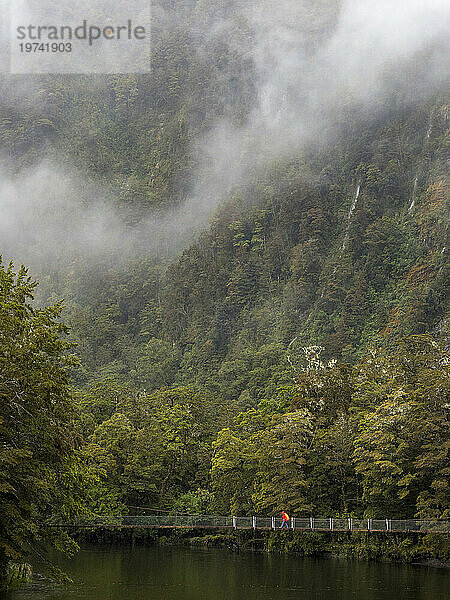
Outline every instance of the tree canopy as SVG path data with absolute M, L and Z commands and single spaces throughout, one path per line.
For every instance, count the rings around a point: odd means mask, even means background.
M 70 539 L 63 533 L 56 534 L 41 524 L 55 514 L 71 519 L 83 508 L 84 484 L 89 480 L 75 453 L 79 444 L 74 426 L 75 408 L 70 381 L 70 370 L 74 363 L 74 357 L 69 354 L 70 344 L 62 338 L 67 332 L 66 327 L 60 322 L 61 304 L 38 309 L 31 304 L 35 285 L 24 266 L 15 274 L 12 263 L 5 267 L 0 264 L 0 560 L 3 566 L 7 559 L 20 557 L 24 553 L 33 553 L 35 547 L 49 541 L 61 548 L 70 548 Z

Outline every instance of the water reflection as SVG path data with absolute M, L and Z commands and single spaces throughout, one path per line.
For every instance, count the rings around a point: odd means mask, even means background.
M 75 558 L 60 565 L 73 577 L 74 585 L 63 586 L 37 582 L 26 589 L 1 596 L 2 600 L 269 600 L 445 600 L 449 599 L 450 575 L 447 571 L 416 567 L 327 559 L 304 559 L 299 557 L 255 554 L 233 554 L 226 551 L 179 548 L 133 547 L 122 546 L 102 547 L 84 547 Z

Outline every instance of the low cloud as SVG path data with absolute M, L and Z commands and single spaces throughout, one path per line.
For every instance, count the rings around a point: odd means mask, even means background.
M 2 173 L 0 191 L 0 247 L 5 256 L 34 265 L 53 264 L 73 256 L 118 260 L 145 252 L 166 255 L 179 250 L 208 222 L 212 212 L 233 187 L 244 184 L 274 159 L 287 157 L 318 144 L 325 144 L 339 133 L 339 126 L 346 119 L 367 120 L 389 107 L 393 98 L 406 106 L 426 101 L 439 91 L 449 76 L 449 46 L 447 27 L 450 17 L 450 4 L 445 0 L 316 0 L 262 0 L 246 2 L 236 0 L 228 17 L 213 18 L 208 24 L 207 38 L 210 42 L 220 38 L 253 63 L 256 86 L 256 99 L 243 126 L 237 126 L 222 118 L 203 138 L 195 141 L 193 150 L 200 164 L 191 196 L 183 205 L 162 215 L 146 217 L 138 226 L 128 226 L 121 210 L 99 186 L 84 184 L 80 173 L 45 161 L 14 176 Z M 24 79 L 8 79 L 5 96 L 15 101 L 21 95 L 26 98 Z M 245 38 L 229 34 L 239 27 L 240 31 L 248 32 Z M 38 88 L 31 82 L 28 97 L 33 99 Z

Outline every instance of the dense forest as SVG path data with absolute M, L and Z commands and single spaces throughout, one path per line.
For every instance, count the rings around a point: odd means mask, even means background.
M 421 80 L 429 67 L 427 52 L 402 65 L 400 82 L 388 68 L 370 106 L 343 89 L 313 114 L 324 126 L 308 133 L 308 142 L 263 152 L 255 115 L 262 77 L 251 49 L 258 45 L 258 32 L 239 10 L 243 3 L 220 0 L 154 1 L 152 67 L 148 75 L 87 76 L 39 75 L 27 81 L 3 75 L 0 116 L 3 213 L 20 205 L 16 218 L 0 229 L 0 252 L 5 257 L 0 272 L 0 568 L 50 543 L 69 553 L 75 545 L 67 535 L 45 527 L 45 521 L 82 515 L 125 513 L 136 507 L 190 513 L 277 515 L 282 507 L 295 515 L 449 518 L 448 187 L 448 98 L 442 85 L 425 90 Z M 340 1 L 322 0 L 310 8 L 302 1 L 298 35 L 311 57 L 338 25 Z M 93 227 L 90 238 L 70 237 L 80 213 L 94 220 L 114 215 L 113 237 Z M 218 185 L 207 141 L 227 155 L 219 162 L 224 185 Z M 219 133 L 218 122 L 239 133 L 235 156 Z M 53 185 L 50 197 L 42 180 Z

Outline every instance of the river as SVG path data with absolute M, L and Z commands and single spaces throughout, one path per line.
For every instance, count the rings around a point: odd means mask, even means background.
M 423 567 L 331 559 L 319 559 L 246 553 L 236 554 L 224 550 L 214 549 L 206 550 L 193 548 L 126 546 L 85 546 L 73 559 L 61 561 L 61 565 L 73 580 L 72 584 L 55 584 L 44 579 L 36 581 L 22 590 L 0 595 L 1 600 L 292 600 L 448 600 L 450 596 L 450 574 L 447 570 Z

